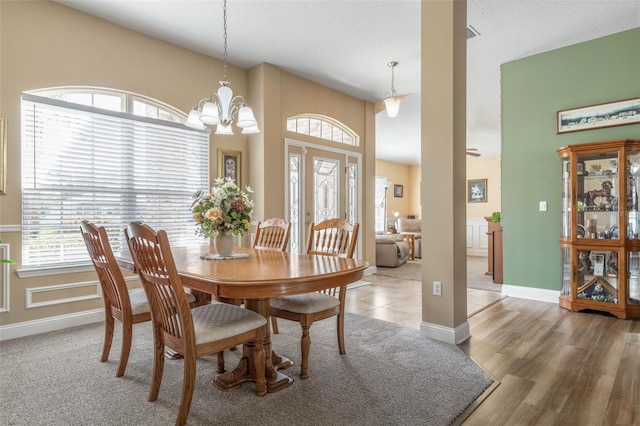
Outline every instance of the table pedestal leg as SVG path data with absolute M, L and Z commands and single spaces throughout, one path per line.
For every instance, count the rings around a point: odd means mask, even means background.
M 285 360 L 292 364 L 288 359 L 279 357 L 272 352 L 271 345 L 269 323 L 270 299 L 247 299 L 245 302 L 245 307 L 259 313 L 264 316 L 267 320 L 265 337 L 263 341 L 264 349 L 264 353 L 269 355 L 265 356 L 265 372 L 267 388 L 267 392 L 275 392 L 284 388 L 293 383 L 293 379 L 277 371 L 273 363 L 273 359 L 274 355 L 281 360 Z M 243 347 L 243 355 L 235 369 L 229 372 L 219 375 L 213 380 L 213 384 L 218 388 L 222 390 L 230 390 L 238 388 L 243 382 L 250 381 L 256 381 L 254 357 L 254 350 L 255 346 L 253 342 L 247 342 Z
M 274 351 L 271 351 L 271 360 L 273 367 L 277 370 L 287 368 L 293 365 L 293 362 L 289 359 L 285 357 L 277 355 Z

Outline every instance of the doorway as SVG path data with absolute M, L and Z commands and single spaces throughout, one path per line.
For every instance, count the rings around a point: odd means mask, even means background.
M 361 154 L 350 151 L 326 147 L 317 144 L 285 139 L 285 177 L 287 175 L 285 191 L 285 212 L 292 224 L 290 242 L 290 251 L 295 252 L 304 252 L 306 248 L 307 231 L 310 224 L 319 222 L 326 219 L 338 217 L 346 219 L 351 223 L 361 223 L 362 199 Z M 361 235 L 359 234 L 355 257 L 361 257 Z

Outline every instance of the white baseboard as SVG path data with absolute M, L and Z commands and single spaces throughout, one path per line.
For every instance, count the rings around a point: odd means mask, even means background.
M 471 337 L 470 333 L 470 329 L 468 321 L 466 321 L 455 328 L 445 327 L 441 325 L 431 323 L 421 322 L 420 329 L 421 334 L 427 337 L 447 343 L 459 345 Z
M 560 294 L 560 290 L 551 290 L 518 286 L 504 284 L 502 286 L 502 295 L 505 296 L 520 298 L 553 303 L 558 303 Z
M 63 315 L 3 326 L 0 326 L 0 341 L 8 340 L 67 328 L 87 324 L 104 321 L 104 308 Z
M 100 308 L 94 310 L 86 311 L 8 325 L 0 326 L 0 341 L 8 340 L 81 325 L 104 321 L 104 310 Z M 455 328 L 446 327 L 436 324 L 422 322 L 420 328 L 421 334 L 427 337 L 453 344 L 459 344 L 470 338 L 469 325 L 467 321 Z M 503 284 L 501 295 L 553 303 L 557 304 L 559 299 L 560 291 L 518 286 Z M 365 271 L 365 275 L 369 275 L 371 270 L 375 271 L 376 267 L 370 267 Z

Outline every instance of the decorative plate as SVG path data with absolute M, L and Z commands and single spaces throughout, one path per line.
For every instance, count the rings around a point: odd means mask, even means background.
M 578 224 L 577 227 L 577 234 L 578 238 L 584 238 L 586 234 L 586 230 L 584 226 L 580 224 Z
M 609 229 L 609 232 L 610 238 L 614 239 L 618 239 L 619 237 L 619 228 L 616 224 Z

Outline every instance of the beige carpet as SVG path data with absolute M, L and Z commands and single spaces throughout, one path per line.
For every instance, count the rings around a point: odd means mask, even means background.
M 502 292 L 502 285 L 493 283 L 492 276 L 484 274 L 487 270 L 487 257 L 467 256 L 467 287 L 475 289 L 498 292 Z M 420 258 L 413 261 L 409 261 L 403 265 L 397 268 L 377 267 L 376 274 L 395 278 L 418 281 L 422 281 L 422 267 Z
M 312 341 L 310 362 L 311 378 L 304 380 L 299 379 L 300 325 L 289 321 L 279 321 L 280 334 L 271 336 L 274 349 L 293 360 L 295 365 L 283 371 L 294 379 L 294 384 L 280 391 L 257 398 L 254 383 L 246 383 L 234 391 L 222 392 L 210 385 L 215 373 L 215 356 L 198 359 L 196 387 L 188 421 L 188 425 L 270 425 L 313 426 L 346 425 L 362 426 L 377 425 L 449 425 L 491 385 L 493 379 L 456 346 L 428 339 L 415 329 L 346 313 L 345 324 L 346 355 L 339 355 L 335 334 L 335 320 L 319 321 L 311 329 Z M 152 366 L 152 343 L 150 322 L 134 325 L 131 356 L 124 376 L 116 379 L 115 372 L 119 353 L 121 332 L 117 332 L 109 361 L 105 363 L 98 362 L 104 325 L 98 323 L 0 343 L 0 425 L 114 425 L 167 425 L 175 423 L 182 381 L 183 360 L 166 360 L 164 375 L 158 401 L 147 402 Z M 225 353 L 228 367 L 236 365 L 241 351 Z

